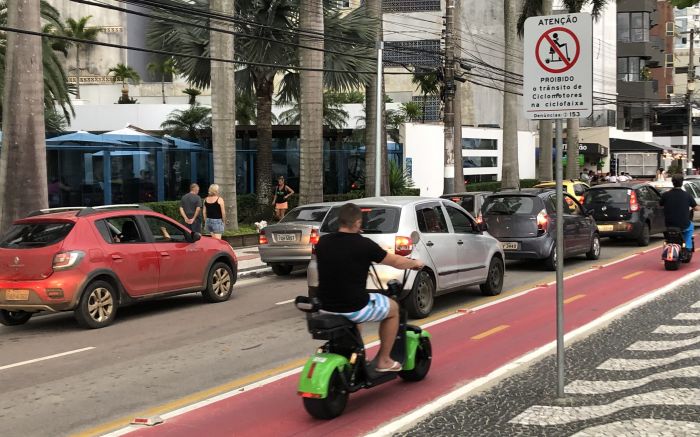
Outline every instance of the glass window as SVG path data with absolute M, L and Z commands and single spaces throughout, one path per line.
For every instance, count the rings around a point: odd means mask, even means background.
M 138 226 L 134 218 L 132 217 L 117 217 L 113 218 L 107 219 L 105 221 L 110 232 L 111 242 L 114 243 L 140 243 L 145 241 L 142 236 Z
M 574 192 L 577 196 L 581 196 L 582 195 L 586 192 L 587 188 L 585 185 L 576 183 L 578 184 L 574 184 Z
M 625 42 L 649 42 L 650 16 L 648 12 L 632 12 L 630 13 L 618 13 L 617 17 L 618 37 L 618 41 Z
M 493 167 L 497 167 L 497 157 L 463 157 L 463 167 L 466 168 Z
M 169 242 L 186 242 L 187 238 L 185 232 L 177 226 L 165 220 L 151 216 L 146 216 L 145 219 L 156 243 Z
M 419 230 L 424 233 L 448 233 L 448 229 L 445 217 L 441 208 L 438 204 L 433 206 L 419 207 L 416 212 Z
M 674 94 L 674 89 L 673 85 L 667 85 L 666 88 L 666 93 L 667 95 L 671 95 Z
M 620 188 L 599 188 L 601 189 L 592 188 L 584 195 L 584 205 L 600 204 L 620 206 L 627 205 L 629 204 L 629 196 L 631 190 Z
M 577 203 L 572 197 L 567 194 L 563 195 L 563 210 L 564 214 L 577 215 L 582 215 L 581 209 Z
M 674 36 L 675 34 L 675 26 L 674 22 L 667 22 L 666 25 L 666 35 L 669 36 Z
M 294 209 L 285 215 L 285 217 L 279 222 L 321 222 L 325 216 L 329 209 L 329 207 L 299 207 Z
M 618 80 L 627 81 L 639 81 L 643 80 L 642 73 L 646 66 L 645 60 L 639 57 L 622 57 L 618 59 Z
M 360 205 L 363 216 L 361 229 L 363 233 L 372 234 L 394 233 L 397 231 L 401 213 L 401 209 L 392 207 L 377 207 Z M 338 216 L 340 207 L 334 207 L 329 212 L 325 219 L 321 228 L 321 232 L 337 232 L 339 227 Z
M 384 0 L 382 4 L 383 11 L 389 13 L 403 13 L 412 12 L 435 11 L 441 11 L 441 4 L 440 0 Z
M 21 249 L 28 248 L 40 248 L 49 246 L 60 242 L 66 237 L 73 227 L 73 222 L 60 222 L 44 223 L 23 223 L 13 225 L 0 241 L 0 247 L 5 248 Z
M 673 54 L 667 54 L 669 53 L 665 54 L 665 66 L 668 67 L 674 67 L 674 58 Z
M 498 147 L 496 139 L 465 138 L 462 138 L 462 149 L 479 150 L 497 150 Z
M 458 209 L 448 205 L 445 206 L 445 207 L 452 224 L 455 233 L 471 233 L 473 229 L 471 221 L 468 216 Z
M 529 215 L 538 213 L 542 209 L 542 205 L 537 200 L 538 198 L 531 196 L 491 196 L 486 199 L 484 206 L 483 204 L 482 209 L 484 215 L 507 215 L 522 214 Z
M 630 18 L 629 13 L 617 13 L 617 27 L 618 41 L 625 42 L 629 42 L 630 26 Z

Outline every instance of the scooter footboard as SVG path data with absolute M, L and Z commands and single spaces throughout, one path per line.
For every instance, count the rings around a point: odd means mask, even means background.
M 300 375 L 298 390 L 298 394 L 303 397 L 314 398 L 326 398 L 328 394 L 328 388 L 333 371 L 337 369 L 340 373 L 344 372 L 349 363 L 348 359 L 341 355 L 330 353 L 317 353 L 309 358 L 304 367 Z
M 429 338 L 432 336 L 427 331 L 423 330 L 419 333 L 412 331 L 408 330 L 405 335 L 406 335 L 406 358 L 403 366 L 403 370 L 413 370 L 415 367 L 415 362 L 416 352 L 423 338 Z

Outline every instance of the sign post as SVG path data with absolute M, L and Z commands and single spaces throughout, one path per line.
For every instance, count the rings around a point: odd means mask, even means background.
M 527 118 L 532 120 L 555 119 L 556 151 L 555 173 L 556 183 L 556 245 L 554 254 L 556 263 L 556 326 L 557 348 L 557 393 L 559 398 L 564 397 L 565 373 L 564 348 L 564 318 L 563 309 L 564 291 L 563 268 L 564 250 L 563 221 L 563 182 L 562 119 L 589 117 L 592 113 L 592 84 L 593 80 L 592 67 L 592 19 L 589 13 L 576 13 L 535 17 L 527 18 L 524 28 L 524 47 L 525 59 L 535 59 L 524 64 L 524 110 Z

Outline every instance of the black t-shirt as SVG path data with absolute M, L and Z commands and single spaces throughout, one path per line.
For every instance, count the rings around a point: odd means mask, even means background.
M 366 290 L 366 283 L 371 262 L 380 263 L 388 253 L 373 241 L 358 234 L 338 232 L 325 235 L 321 238 L 316 246 L 316 254 L 319 277 L 319 289 L 318 296 L 321 300 L 323 309 L 327 311 L 344 313 L 357 311 L 366 306 L 369 300 L 369 296 Z
M 690 208 L 694 208 L 697 204 L 691 195 L 681 188 L 674 188 L 662 194 L 660 202 L 660 205 L 664 207 L 665 223 L 666 227 L 675 227 L 684 230 L 688 228 L 690 224 L 690 219 L 692 215 Z

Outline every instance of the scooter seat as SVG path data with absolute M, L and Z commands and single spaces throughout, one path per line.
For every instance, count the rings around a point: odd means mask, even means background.
M 355 324 L 343 316 L 330 314 L 318 314 L 308 319 L 308 326 L 309 330 L 328 330 L 346 327 L 351 327 Z

